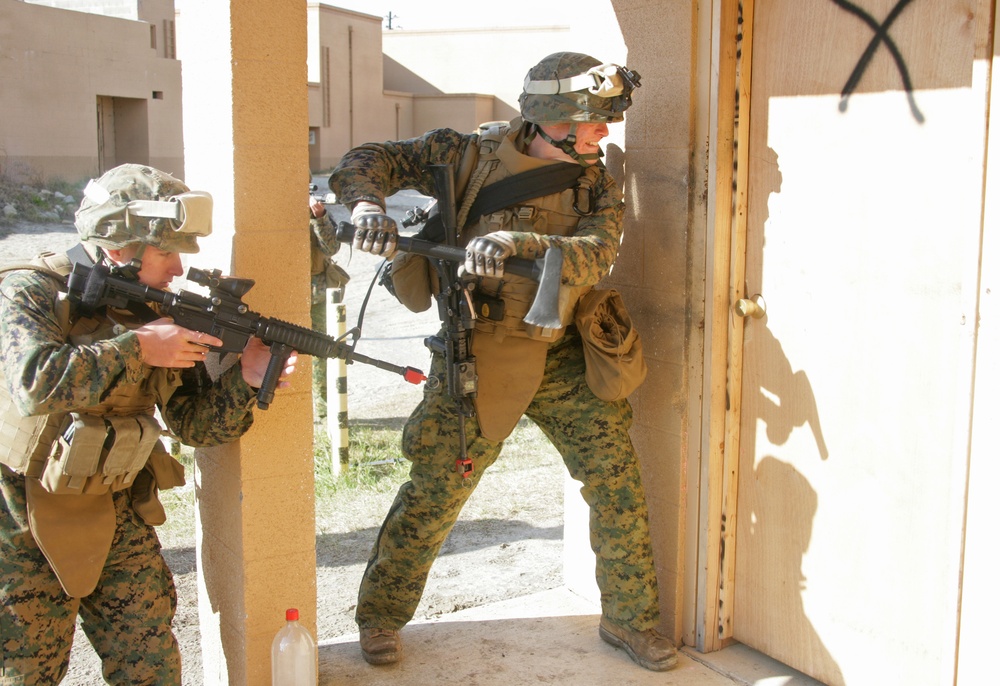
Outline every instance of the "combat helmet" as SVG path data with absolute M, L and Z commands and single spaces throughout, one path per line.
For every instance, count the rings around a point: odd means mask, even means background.
M 211 234 L 212 198 L 207 192 L 192 191 L 181 181 L 166 173 L 145 165 L 123 164 L 110 170 L 96 180 L 91 180 L 84 190 L 84 198 L 75 216 L 75 224 L 82 242 L 110 249 L 118 249 L 133 243 L 152 246 L 168 252 L 195 253 L 199 250 L 196 238 Z
M 627 68 L 612 64 L 605 64 L 586 54 L 571 52 L 557 52 L 546 57 L 528 71 L 519 100 L 522 119 L 534 125 L 534 132 L 584 165 L 600 155 L 581 155 L 574 150 L 576 125 L 581 122 L 621 122 L 624 118 L 624 112 L 632 105 L 631 94 L 634 89 L 640 87 L 640 74 Z M 557 142 L 540 130 L 541 125 L 571 123 L 569 137 Z

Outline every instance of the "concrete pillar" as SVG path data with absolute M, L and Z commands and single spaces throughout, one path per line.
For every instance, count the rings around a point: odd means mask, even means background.
M 184 3 L 178 17 L 178 48 L 182 61 L 185 162 L 184 178 L 192 187 L 211 191 L 215 200 L 214 231 L 192 263 L 257 280 L 246 300 L 252 309 L 272 317 L 309 327 L 308 142 L 305 3 L 298 0 L 218 0 Z M 310 359 L 302 358 L 291 389 L 279 392 L 268 411 L 255 410 L 255 425 L 238 443 L 198 451 L 196 472 L 199 603 L 205 684 L 270 684 L 270 643 L 284 621 L 284 609 L 297 606 L 304 624 L 316 635 L 315 531 Z

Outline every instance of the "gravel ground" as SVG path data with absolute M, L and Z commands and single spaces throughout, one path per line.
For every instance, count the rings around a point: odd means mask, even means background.
M 562 584 L 562 499 L 565 468 L 552 449 L 544 459 L 529 469 L 506 469 L 502 459 L 484 478 L 445 545 L 431 573 L 417 617 L 431 617 L 557 587 Z M 350 512 L 338 512 L 338 502 L 324 502 L 317 512 L 318 639 L 322 641 L 356 633 L 353 616 L 358 584 L 370 548 L 392 497 L 387 495 Z M 383 288 L 375 286 L 368 307 L 358 353 L 427 370 L 429 356 L 421 341 L 438 328 L 435 311 L 414 315 L 405 310 Z M 348 366 L 349 424 L 374 423 L 399 426 L 419 400 L 421 388 L 402 383 L 396 375 L 360 364 Z M 193 536 L 165 544 L 164 555 L 176 578 L 179 603 L 174 629 L 182 648 L 185 686 L 201 685 L 201 656 L 197 604 L 196 554 Z M 42 250 L 63 251 L 77 241 L 74 226 L 66 224 L 21 224 L 0 235 L 0 261 L 28 259 Z M 354 325 L 360 305 L 380 261 L 363 254 L 349 255 L 345 247 L 336 259 L 353 276 L 345 297 L 349 327 Z M 65 685 L 81 686 L 101 683 L 99 662 L 82 633 L 78 632 Z M 427 199 L 404 191 L 390 199 L 389 212 L 399 220 L 411 208 Z M 526 427 L 528 440 L 544 440 L 536 428 Z M 346 220 L 346 210 L 336 205 L 333 216 Z M 325 189 L 325 177 L 314 181 Z

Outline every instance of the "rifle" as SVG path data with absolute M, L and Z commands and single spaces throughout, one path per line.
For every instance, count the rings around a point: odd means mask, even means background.
M 558 301 L 562 267 L 562 251 L 556 247 L 549 247 L 541 259 L 509 258 L 504 262 L 504 272 L 528 278 L 537 282 L 539 286 L 531 306 L 524 318 L 525 323 L 544 328 L 560 328 L 562 325 L 559 318 Z M 455 245 L 438 243 L 413 237 L 400 235 L 397 239 L 397 251 L 407 253 L 412 253 L 458 266 L 466 260 L 466 248 Z M 355 228 L 350 222 L 341 222 L 337 224 L 336 238 L 339 243 L 352 244 Z M 404 221 L 404 226 L 413 224 Z
M 175 323 L 186 328 L 215 336 L 223 341 L 222 346 L 209 348 L 220 353 L 241 352 L 251 336 L 256 336 L 270 346 L 271 356 L 257 395 L 257 406 L 265 411 L 273 400 L 275 388 L 292 352 L 324 358 L 342 358 L 348 363 L 359 362 L 402 375 L 407 382 L 417 384 L 427 379 L 419 369 L 399 366 L 356 353 L 354 349 L 360 332 L 356 328 L 349 333 L 355 337 L 351 345 L 314 330 L 265 316 L 250 310 L 241 298 L 256 284 L 252 279 L 222 277 L 219 270 L 207 271 L 191 267 L 187 276 L 189 280 L 209 289 L 209 297 L 182 290 L 175 293 L 147 286 L 133 279 L 119 277 L 106 265 L 101 263 L 90 266 L 77 262 L 67 280 L 68 295 L 87 313 L 105 305 L 121 309 L 137 303 L 154 315 L 145 302 L 157 302 L 163 315 L 172 317 Z
M 427 348 L 444 356 L 446 365 L 446 379 L 449 393 L 456 403 L 458 416 L 459 455 L 456 459 L 456 469 L 465 480 L 473 475 L 474 467 L 467 450 L 466 419 L 476 414 L 473 402 L 479 388 L 475 357 L 471 354 L 472 336 L 476 315 L 471 296 L 472 283 L 460 278 L 455 263 L 438 259 L 433 261 L 439 284 L 439 292 L 436 296 L 443 334 L 425 338 L 424 343 Z M 457 248 L 458 234 L 455 204 L 454 171 L 450 165 L 431 165 L 447 247 Z

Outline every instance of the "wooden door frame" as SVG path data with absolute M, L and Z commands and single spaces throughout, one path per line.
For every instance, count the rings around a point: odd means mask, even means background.
M 1000 5 L 994 0 L 991 5 L 993 15 L 992 35 L 978 40 L 983 52 L 975 56 L 990 65 L 987 81 L 989 112 L 986 128 L 987 150 L 983 180 L 983 202 L 979 300 L 977 307 L 978 327 L 976 345 L 973 404 L 966 501 L 960 617 L 956 665 L 955 684 L 963 683 L 994 668 L 993 639 L 996 616 L 1000 609 L 1000 591 L 995 582 L 996 546 L 995 489 L 1000 476 L 1000 463 L 995 458 L 995 420 L 1000 408 L 1000 366 L 997 352 L 1000 348 L 1000 308 L 997 301 L 1000 284 L 1000 166 L 1000 131 L 992 114 L 1000 112 L 1000 84 L 993 83 L 1000 71 L 1000 45 L 997 40 L 1000 29 Z
M 697 509 L 698 539 L 692 619 L 685 631 L 698 651 L 717 651 L 732 642 L 735 565 L 735 544 L 739 466 L 739 435 L 741 403 L 743 319 L 734 315 L 733 305 L 745 296 L 745 276 L 750 85 L 754 0 L 714 0 L 699 19 L 699 63 L 710 65 L 710 86 L 702 101 L 708 114 L 706 274 L 704 368 L 702 404 L 700 483 Z
M 704 178 L 707 186 L 705 322 L 698 495 L 688 514 L 697 524 L 696 558 L 687 570 L 693 581 L 686 610 L 685 641 L 703 653 L 719 650 L 733 642 L 733 611 L 739 468 L 743 320 L 732 312 L 735 302 L 747 296 L 745 279 L 750 101 L 754 0 L 714 0 L 698 12 L 698 64 L 707 65 L 707 72 L 698 73 L 711 84 L 700 96 L 708 142 Z M 1000 243 L 1000 177 L 997 129 L 991 116 L 987 122 L 988 152 L 984 174 L 983 233 L 975 398 L 966 511 L 965 563 L 993 557 L 995 528 L 990 484 L 995 484 L 1000 468 L 992 455 L 996 435 L 992 427 L 1000 401 L 1000 372 L 995 351 L 1000 340 L 1000 311 L 996 302 L 1000 267 L 993 251 Z M 979 630 L 993 622 L 1000 607 L 1000 592 L 990 580 L 967 570 L 963 579 L 961 628 L 957 639 L 956 684 L 961 673 L 976 673 L 989 658 L 990 633 Z M 976 59 L 987 63 L 989 85 L 1000 67 L 1000 53 L 995 40 L 1000 31 L 1000 0 L 978 0 L 979 9 L 991 9 L 992 21 L 984 22 L 993 35 L 978 37 Z M 1000 111 L 1000 87 L 987 86 L 991 113 Z M 736 38 L 742 32 L 741 50 Z

